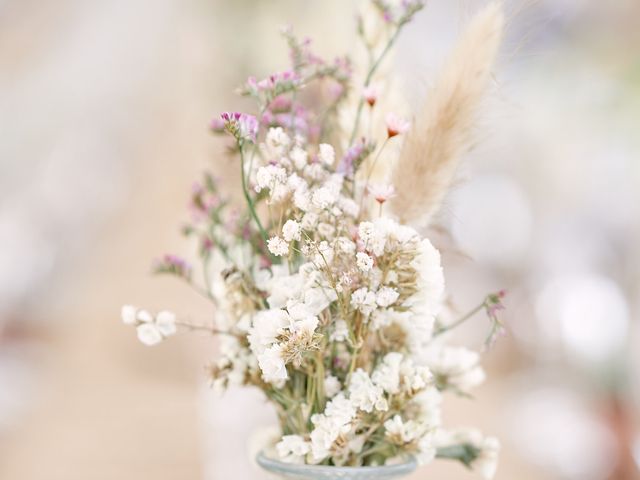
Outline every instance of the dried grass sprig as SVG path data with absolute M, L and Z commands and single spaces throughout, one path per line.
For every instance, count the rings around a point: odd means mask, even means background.
M 392 174 L 392 181 L 398 194 L 391 202 L 391 209 L 402 221 L 423 226 L 427 224 L 439 208 L 454 178 L 460 157 L 470 146 L 472 139 L 471 131 L 476 113 L 491 75 L 491 69 L 498 50 L 504 27 L 504 17 L 500 2 L 493 2 L 486 7 L 470 22 L 434 85 L 428 93 L 424 109 L 418 116 L 404 142 L 400 157 Z

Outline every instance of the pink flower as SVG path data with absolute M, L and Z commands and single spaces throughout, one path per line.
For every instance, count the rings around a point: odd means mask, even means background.
M 387 128 L 388 138 L 391 138 L 397 135 L 405 133 L 410 129 L 410 123 L 401 117 L 393 113 L 389 113 L 386 117 L 386 124 Z
M 374 106 L 377 100 L 379 94 L 378 90 L 375 86 L 369 85 L 363 89 L 363 96 L 365 100 L 369 105 L 370 107 Z
M 387 184 L 372 184 L 367 187 L 369 192 L 375 199 L 381 205 L 391 198 L 395 197 L 395 189 L 393 185 Z
M 259 125 L 255 116 L 237 112 L 225 112 L 221 114 L 221 118 L 224 122 L 224 126 L 225 130 L 232 134 L 236 139 L 241 140 L 248 139 L 255 143 Z

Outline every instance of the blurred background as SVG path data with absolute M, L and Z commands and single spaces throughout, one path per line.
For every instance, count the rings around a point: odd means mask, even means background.
M 118 319 L 122 303 L 168 308 L 195 318 L 209 319 L 212 313 L 199 297 L 171 278 L 150 278 L 150 261 L 169 251 L 188 255 L 189 247 L 179 234 L 192 181 L 207 167 L 233 184 L 235 168 L 223 154 L 223 144 L 208 134 L 207 125 L 214 114 L 242 105 L 231 91 L 251 73 L 259 76 L 285 68 L 287 52 L 277 30 L 284 22 L 315 39 L 316 50 L 330 57 L 348 51 L 353 43 L 354 6 L 339 0 L 1 0 L 0 9 L 0 478 L 9 480 L 152 479 L 261 479 L 246 453 L 251 431 L 274 421 L 257 393 L 234 392 L 217 399 L 209 389 L 201 366 L 216 353 L 209 337 L 180 337 L 149 350 Z M 487 291 L 507 288 L 505 320 L 510 333 L 485 358 L 489 379 L 472 402 L 457 399 L 445 405 L 445 422 L 450 425 L 475 425 L 503 440 L 498 480 L 627 480 L 640 478 L 640 66 L 640 3 L 636 0 L 507 0 L 508 30 L 491 94 L 480 122 L 478 146 L 466 157 L 461 180 L 447 200 L 439 222 L 451 233 L 451 247 L 445 253 L 447 284 L 461 310 L 477 304 Z M 409 98 L 420 96 L 480 0 L 433 0 L 401 39 L 393 62 Z M 413 478 L 476 479 L 459 465 L 437 464 L 420 471 Z M 480 344 L 487 326 L 480 317 L 461 332 L 468 342 Z

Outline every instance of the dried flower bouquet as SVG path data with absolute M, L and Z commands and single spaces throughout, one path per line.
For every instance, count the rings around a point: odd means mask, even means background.
M 489 343 L 502 329 L 495 312 L 501 308 L 502 293 L 488 295 L 478 308 L 456 321 L 444 322 L 444 279 L 438 250 L 417 231 L 428 225 L 453 179 L 460 156 L 469 145 L 469 131 L 487 83 L 503 29 L 503 16 L 498 3 L 488 5 L 471 21 L 427 96 L 425 107 L 408 121 L 398 114 L 403 108 L 380 69 L 400 32 L 424 6 L 421 0 L 390 1 L 372 0 L 359 18 L 358 32 L 367 50 L 368 68 L 358 76 L 346 57 L 328 63 L 311 52 L 309 41 L 299 41 L 288 28 L 282 31 L 290 50 L 292 68 L 260 80 L 249 78 L 239 91 L 257 102 L 256 114 L 224 113 L 212 123 L 213 131 L 230 135 L 232 154 L 237 157 L 246 208 L 238 209 L 225 200 L 211 174 L 194 188 L 191 205 L 195 220 L 183 230 L 199 243 L 198 283 L 192 267 L 176 256 L 167 256 L 156 265 L 156 271 L 184 279 L 216 305 L 216 325 L 196 325 L 178 320 L 174 314 L 163 310 L 155 315 L 129 305 L 122 308 L 123 322 L 135 326 L 140 341 L 150 346 L 175 333 L 178 327 L 207 330 L 219 336 L 220 357 L 210 368 L 213 386 L 220 391 L 234 385 L 258 386 L 277 409 L 282 434 L 274 448 L 280 461 L 339 466 L 382 465 L 412 455 L 425 464 L 436 458 L 456 459 L 490 479 L 495 471 L 499 442 L 474 430 L 448 430 L 441 426 L 440 411 L 444 393 L 466 395 L 485 378 L 477 352 L 447 344 L 448 332 L 484 308 L 490 319 Z

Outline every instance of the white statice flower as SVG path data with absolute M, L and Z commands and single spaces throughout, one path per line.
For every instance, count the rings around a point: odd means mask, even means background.
M 498 439 L 494 437 L 484 437 L 480 430 L 465 428 L 460 428 L 456 429 L 437 429 L 434 435 L 433 443 L 438 448 L 444 448 L 452 446 L 468 444 L 478 450 L 476 458 L 471 463 L 471 468 L 479 473 L 484 480 L 492 480 L 495 476 L 500 449 L 500 443 Z
M 289 155 L 296 169 L 300 170 L 304 169 L 308 162 L 308 153 L 303 149 L 296 145 L 291 151 Z
M 330 304 L 337 300 L 337 295 L 335 291 L 327 286 L 317 286 L 319 287 L 307 288 L 303 294 L 303 300 L 308 309 L 313 315 L 317 315 L 329 307 Z
M 137 313 L 137 307 L 130 305 L 124 305 L 121 310 L 121 316 L 122 320 L 125 325 L 135 325 L 137 321 L 136 315 Z
M 254 370 L 258 369 L 256 357 L 252 354 L 250 350 L 240 344 L 239 340 L 235 337 L 229 336 L 221 336 L 219 340 L 220 356 L 213 366 L 212 371 L 215 372 L 212 385 L 215 392 L 219 394 L 223 393 L 228 387 L 244 385 L 247 374 L 249 370 Z
M 288 265 L 272 265 L 273 274 L 269 280 L 265 282 L 264 289 L 268 292 L 267 302 L 271 308 L 284 308 L 290 298 L 296 298 L 301 295 L 304 284 L 300 274 L 288 275 Z
M 137 335 L 139 341 L 145 345 L 149 346 L 153 346 L 159 343 L 164 339 L 158 328 L 152 323 L 142 323 L 136 327 Z
M 427 424 L 433 426 L 440 426 L 442 422 L 442 393 L 434 386 L 423 390 L 413 397 L 412 403 L 418 407 L 418 419 Z
M 337 342 L 342 342 L 346 341 L 349 337 L 349 330 L 346 321 L 342 319 L 338 319 L 334 324 L 334 328 L 330 336 L 330 340 Z
M 309 453 L 311 448 L 309 443 L 300 435 L 286 435 L 282 437 L 281 441 L 276 444 L 276 450 L 280 459 L 287 463 L 304 463 L 304 457 Z
M 375 409 L 381 411 L 386 411 L 388 408 L 388 403 L 386 399 L 382 388 L 374 384 L 368 374 L 363 369 L 357 369 L 351 376 L 348 388 L 349 398 L 355 407 L 369 413 Z
M 452 388 L 463 393 L 467 393 L 475 387 L 483 383 L 486 377 L 484 371 L 480 365 L 480 358 L 478 353 L 462 347 L 443 346 L 439 345 L 433 345 L 424 351 L 421 359 L 430 369 L 444 388 Z
M 288 314 L 291 321 L 301 320 L 314 315 L 305 303 L 296 298 L 290 298 L 286 303 L 286 309 Z
M 376 301 L 376 296 L 374 292 L 369 291 L 365 286 L 361 288 L 356 290 L 351 294 L 351 298 L 350 302 L 353 308 L 357 309 L 362 313 L 367 316 L 371 314 L 375 310 L 377 306 Z
M 417 292 L 404 303 L 414 314 L 415 322 L 422 330 L 421 335 L 414 337 L 414 341 L 428 342 L 431 338 L 435 319 L 442 309 L 444 294 L 444 280 L 439 251 L 425 238 L 418 244 L 418 253 L 411 264 L 417 275 Z M 416 343 L 416 348 L 422 347 Z
M 271 383 L 277 386 L 281 386 L 288 377 L 284 359 L 282 353 L 282 346 L 278 344 L 274 344 L 258 355 L 258 362 L 263 378 L 267 383 Z
M 300 240 L 301 236 L 301 229 L 300 225 L 297 221 L 290 219 L 285 222 L 282 229 L 282 233 L 285 241 L 290 242 L 294 240 Z
M 338 378 L 332 375 L 327 375 L 324 380 L 324 386 L 325 394 L 328 398 L 332 398 L 338 394 L 342 390 L 342 386 Z
M 309 337 L 313 335 L 318 325 L 319 321 L 318 317 L 314 316 L 309 316 L 291 322 L 289 328 L 291 332 Z
M 175 314 L 169 311 L 164 310 L 157 313 L 154 322 L 163 337 L 167 337 L 176 333 L 177 331 L 176 322 L 176 318 Z
M 148 346 L 156 345 L 166 338 L 176 333 L 177 330 L 175 314 L 168 311 L 161 311 L 155 317 L 145 310 L 139 310 L 132 306 L 127 305 L 122 308 L 122 314 L 123 322 L 128 325 L 136 326 L 137 336 L 140 342 Z
M 335 443 L 339 436 L 348 434 L 352 427 L 351 424 L 356 414 L 356 408 L 350 400 L 345 397 L 343 393 L 338 393 L 326 406 L 323 414 L 316 414 L 311 417 L 311 421 L 315 428 L 310 432 L 311 452 L 311 460 L 315 463 L 319 463 L 330 455 Z
M 400 367 L 400 372 L 405 393 L 413 395 L 423 390 L 433 383 L 433 375 L 428 367 L 420 365 L 415 365 L 411 358 L 407 358 L 402 363 Z
M 499 440 L 495 437 L 486 437 L 480 446 L 481 452 L 479 456 L 474 463 L 474 469 L 479 472 L 483 479 L 490 480 L 494 478 L 497 468 L 501 446 Z
M 399 445 L 414 442 L 423 436 L 426 430 L 425 426 L 412 420 L 404 421 L 400 415 L 396 415 L 384 423 L 385 433 L 393 442 Z
M 364 252 L 358 252 L 356 255 L 356 266 L 363 272 L 367 272 L 371 270 L 373 266 L 373 259 L 369 255 Z
M 372 375 L 372 381 L 386 392 L 390 394 L 397 394 L 400 390 L 400 366 L 403 359 L 403 354 L 396 352 L 389 352 L 383 359 L 379 366 L 375 370 Z
M 138 311 L 136 315 L 136 319 L 138 323 L 149 323 L 153 322 L 153 317 L 151 313 L 146 310 L 142 309 Z
M 321 162 L 327 166 L 333 166 L 335 159 L 335 153 L 334 149 L 331 145 L 327 144 L 319 144 L 319 154 L 318 156 Z
M 376 303 L 380 306 L 385 308 L 390 306 L 396 302 L 399 297 L 398 291 L 394 288 L 385 286 L 379 289 L 376 294 Z
M 288 255 L 289 251 L 289 243 L 278 236 L 274 236 L 268 240 L 267 245 L 269 250 L 273 255 L 278 256 L 284 256 Z
M 288 327 L 290 322 L 288 313 L 280 309 L 270 309 L 257 312 L 254 317 L 252 326 L 249 330 L 248 338 L 251 349 L 256 355 L 263 353 L 265 349 L 274 344 L 282 333 L 284 328 Z
M 410 330 L 412 315 L 410 311 L 399 311 L 392 309 L 376 309 L 370 318 L 371 327 L 374 331 L 394 324 L 399 325 L 409 332 Z

